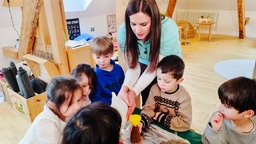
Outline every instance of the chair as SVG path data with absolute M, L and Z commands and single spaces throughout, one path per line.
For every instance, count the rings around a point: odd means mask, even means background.
M 184 20 L 179 20 L 175 23 L 177 23 L 177 26 L 182 27 L 181 32 L 181 38 L 194 38 L 196 32 L 196 28 L 188 21 Z

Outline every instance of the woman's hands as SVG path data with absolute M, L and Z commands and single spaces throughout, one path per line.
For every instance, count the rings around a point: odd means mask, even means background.
M 213 129 L 219 131 L 221 128 L 221 126 L 223 122 L 223 116 L 220 112 L 216 112 L 211 119 L 210 122 Z
M 129 106 L 128 94 L 130 90 L 128 87 L 123 85 L 120 90 L 118 94 L 119 97 L 123 99 L 125 103 Z
M 128 120 L 129 117 L 133 112 L 136 106 L 135 101 L 136 97 L 136 93 L 132 90 L 131 90 L 126 86 L 122 86 L 122 87 L 119 93 L 118 92 L 118 96 L 124 100 L 128 107 L 127 115 L 126 116 Z

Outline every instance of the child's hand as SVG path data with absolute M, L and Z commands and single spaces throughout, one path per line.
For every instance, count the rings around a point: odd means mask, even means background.
M 162 112 L 155 112 L 153 119 L 156 120 L 157 120 L 158 115 Z
M 218 112 L 214 114 L 210 122 L 212 126 L 213 129 L 218 131 L 222 128 L 221 127 L 223 120 L 223 115 L 219 112 Z
M 140 134 L 142 131 L 143 124 L 141 122 L 138 124 L 139 130 Z

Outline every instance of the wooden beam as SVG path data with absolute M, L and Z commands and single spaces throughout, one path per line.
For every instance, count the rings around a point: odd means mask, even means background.
M 3 0 L 3 6 L 8 7 L 8 6 L 13 7 L 23 7 L 23 0 Z
M 177 0 L 169 0 L 168 6 L 167 9 L 167 16 L 171 18 L 172 18 L 173 13 L 177 2 Z
M 244 24 L 245 20 L 245 15 L 244 10 L 245 12 L 244 7 L 244 0 L 237 0 L 237 4 L 238 18 L 239 35 L 239 38 L 243 39 L 245 36 L 245 28 Z
M 66 41 L 70 39 L 69 38 L 67 26 L 66 19 L 65 15 L 64 6 L 63 0 L 60 0 L 60 4 L 59 2 L 60 6 L 60 8 L 63 21 L 63 26 L 64 30 L 63 28 L 64 32 L 64 36 Z
M 2 47 L 3 55 L 9 58 L 15 59 L 15 61 L 18 57 L 18 49 L 14 47 L 8 47 L 10 46 L 6 47 Z
M 63 9 L 62 4 L 60 0 L 44 0 L 44 4 L 45 10 L 47 13 L 46 15 L 48 27 L 49 29 L 50 38 L 52 46 L 52 52 L 54 60 L 54 63 L 57 64 L 59 70 L 61 75 L 68 75 L 69 73 L 69 68 L 66 50 L 65 43 L 65 38 L 64 33 L 65 35 L 64 21 L 66 21 L 65 17 L 62 9 Z
M 32 53 L 33 48 L 35 39 L 35 34 L 38 26 L 38 22 L 39 18 L 40 7 L 42 4 L 42 0 L 33 0 L 35 1 L 28 0 L 24 0 L 24 4 L 22 12 L 22 22 L 20 40 L 19 46 L 18 57 L 19 61 L 23 60 L 23 57 L 25 54 Z
M 50 37 L 47 23 L 46 18 L 46 14 L 45 7 L 42 7 L 40 11 L 39 18 L 39 24 L 38 22 L 39 27 L 39 31 L 38 31 L 40 35 L 39 38 L 40 39 L 42 39 L 43 47 L 44 47 L 44 51 L 47 51 L 47 48 L 46 47 L 50 45 L 51 45 Z

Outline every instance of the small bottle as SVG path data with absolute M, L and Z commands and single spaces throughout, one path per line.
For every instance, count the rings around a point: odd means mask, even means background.
M 17 75 L 17 69 L 15 63 L 14 65 L 14 61 L 13 63 L 11 60 L 10 65 L 9 67 L 14 77 L 15 76 Z
M 13 73 L 10 68 L 2 68 L 2 70 L 1 70 L 3 75 L 11 89 L 16 92 L 19 92 L 19 90 L 20 92 L 19 87 L 15 78 L 15 74 L 14 76 Z
M 21 67 L 20 66 L 17 72 L 16 78 L 20 89 L 21 95 L 27 99 L 33 96 L 35 96 L 34 90 L 33 89 L 30 83 L 27 72 Z

